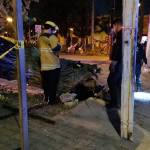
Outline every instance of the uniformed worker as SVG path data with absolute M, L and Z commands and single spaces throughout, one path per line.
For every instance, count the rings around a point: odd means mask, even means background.
M 116 19 L 113 24 L 115 35 L 113 44 L 112 48 L 111 57 L 110 56 L 111 60 L 110 68 L 109 66 L 110 72 L 107 80 L 109 88 L 109 89 L 111 100 L 111 101 L 109 106 L 111 107 L 120 108 L 121 104 L 121 90 L 122 74 L 122 23 L 120 19 Z
M 57 103 L 56 96 L 57 88 L 59 80 L 60 72 L 60 62 L 59 58 L 55 53 L 55 52 L 59 52 L 61 47 L 58 41 L 57 37 L 53 36 L 53 32 L 55 29 L 56 24 L 50 21 L 47 21 L 44 25 L 43 33 L 40 36 L 38 40 L 38 45 L 40 52 L 41 70 L 41 75 L 42 83 L 44 91 L 44 101 L 48 103 L 49 104 L 53 104 Z

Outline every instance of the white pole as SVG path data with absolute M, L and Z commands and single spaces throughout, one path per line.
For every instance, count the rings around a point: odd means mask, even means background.
M 133 66 L 134 62 L 134 58 L 133 53 L 134 55 L 137 40 L 135 37 L 136 34 L 137 36 L 138 28 L 138 12 L 139 8 L 138 6 L 139 0 L 123 0 L 123 72 L 122 76 L 121 99 L 121 137 L 124 138 L 132 140 L 133 136 L 133 126 L 134 102 L 133 92 L 134 84 L 134 71 Z
M 150 67 L 150 16 L 149 14 L 149 18 L 148 31 L 148 38 L 146 51 L 147 61 L 148 67 Z

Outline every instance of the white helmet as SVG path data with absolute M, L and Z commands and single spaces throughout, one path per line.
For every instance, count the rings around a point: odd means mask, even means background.
M 50 21 L 46 21 L 45 24 L 49 25 L 55 28 L 56 26 L 56 24 L 54 22 Z
M 57 32 L 59 29 L 59 28 L 56 24 L 55 29 Z

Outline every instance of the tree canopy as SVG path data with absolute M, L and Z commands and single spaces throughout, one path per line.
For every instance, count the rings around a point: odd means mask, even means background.
M 14 6 L 15 1 L 13 0 L 1 0 L 0 7 L 0 11 L 1 9 L 0 14 L 0 20 L 1 18 L 0 23 L 1 25 L 0 30 L 2 30 L 6 27 L 4 26 L 6 22 L 6 18 L 9 16 L 10 18 L 11 16 L 13 20 L 15 18 L 13 16 L 14 12 L 13 14 L 14 10 L 14 8 L 15 4 Z M 38 0 L 22 0 L 23 4 L 23 11 L 22 13 L 24 17 L 24 20 L 28 20 L 28 18 L 30 7 L 30 3 L 33 1 L 37 3 L 38 2 L 40 1 Z

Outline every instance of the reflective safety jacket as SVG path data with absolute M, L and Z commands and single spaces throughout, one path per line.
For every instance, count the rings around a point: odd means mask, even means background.
M 58 43 L 56 39 L 52 38 L 50 38 L 48 34 L 45 33 L 41 35 L 40 36 L 38 40 L 38 45 L 40 52 L 41 69 L 41 71 L 44 71 L 53 70 L 57 68 L 60 68 L 60 62 L 58 57 L 54 54 L 52 49 L 56 47 Z

